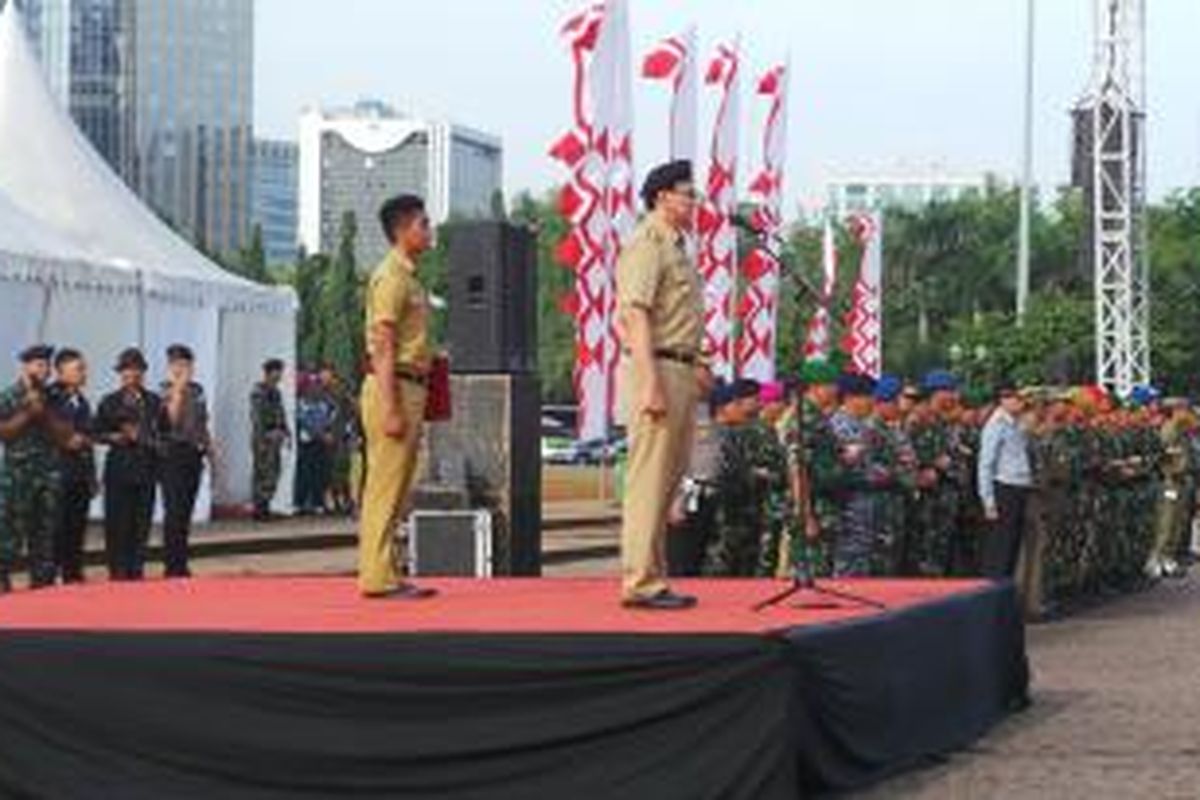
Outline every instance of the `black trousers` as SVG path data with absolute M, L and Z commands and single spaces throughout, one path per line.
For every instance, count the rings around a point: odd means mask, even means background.
M 301 511 L 315 511 L 324 508 L 326 491 L 329 485 L 331 463 L 328 448 L 323 441 L 301 443 L 298 448 L 295 487 L 295 504 Z
M 63 483 L 54 537 L 55 560 L 58 572 L 64 583 L 78 583 L 84 580 L 84 544 L 92 495 L 91 482 L 77 478 L 66 478 Z
M 167 452 L 161 463 L 161 482 L 164 510 L 163 531 L 165 574 L 168 578 L 190 576 L 189 559 L 189 543 L 191 524 L 203 469 L 203 456 L 200 450 L 189 445 L 174 445 Z
M 1014 576 L 1021 545 L 1026 531 L 1027 509 L 1031 488 L 1012 486 L 996 482 L 995 491 L 998 519 L 988 526 L 985 532 L 981 550 L 982 573 L 986 577 L 995 579 L 1010 578 Z
M 145 554 L 152 521 L 155 493 L 155 483 L 122 482 L 114 476 L 106 476 L 105 487 L 105 537 L 107 562 L 110 579 L 120 581 L 139 580 L 144 577 Z

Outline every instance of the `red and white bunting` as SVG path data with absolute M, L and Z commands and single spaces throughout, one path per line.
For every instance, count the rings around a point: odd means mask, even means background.
M 768 108 L 763 137 L 762 167 L 750 185 L 750 193 L 755 202 L 751 225 L 760 237 L 760 243 L 747 256 L 741 266 L 745 292 L 739 306 L 741 329 L 737 350 L 738 374 L 764 382 L 774 380 L 776 373 L 777 325 L 781 267 L 772 245 L 782 229 L 782 188 L 786 159 L 788 68 L 780 65 L 767 72 L 758 84 L 758 94 L 767 98 Z
M 851 369 L 856 372 L 878 378 L 882 371 L 882 280 L 883 266 L 882 243 L 882 217 L 877 213 L 855 216 L 851 222 L 851 229 L 862 248 L 860 271 L 852 294 L 852 307 L 847 319 L 847 332 L 844 343 Z
M 832 221 L 827 219 L 825 223 L 822 249 L 823 279 L 819 305 L 809 322 L 804 349 L 804 360 L 826 359 L 830 356 L 831 328 L 830 308 L 836 290 L 838 257 Z
M 549 153 L 570 172 L 560 199 L 560 209 L 570 224 L 570 234 L 558 245 L 558 261 L 575 272 L 574 294 L 562 304 L 576 319 L 576 362 L 574 380 L 579 406 L 579 435 L 583 438 L 599 438 L 607 433 L 612 416 L 619 349 L 615 337 L 615 264 L 621 246 L 633 229 L 636 217 L 633 187 L 632 142 L 632 111 L 629 33 L 626 0 L 606 0 L 569 19 L 562 32 L 571 50 L 573 69 L 573 127 L 553 145 Z
M 740 91 L 740 56 L 737 44 L 721 46 L 709 67 L 705 81 L 722 93 L 712 139 L 706 197 L 699 210 L 697 222 L 699 237 L 699 269 L 705 285 L 705 350 L 709 354 L 714 374 L 721 379 L 733 378 L 734 364 L 732 329 L 735 292 L 736 236 L 732 221 L 736 208 L 736 177 L 738 146 Z
M 693 26 L 681 35 L 665 39 L 647 54 L 643 62 L 642 74 L 645 79 L 671 82 L 672 96 L 670 116 L 670 158 L 695 161 L 697 152 L 697 123 L 698 105 L 697 101 L 698 73 L 696 51 L 696 30 Z

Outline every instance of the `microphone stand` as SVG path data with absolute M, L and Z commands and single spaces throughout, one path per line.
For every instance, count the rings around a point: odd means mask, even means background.
M 849 602 L 878 610 L 888 610 L 888 605 L 880 601 L 841 589 L 829 587 L 816 580 L 806 556 L 793 569 L 790 583 L 783 589 L 751 607 L 755 613 L 784 603 L 805 591 L 834 600 L 815 605 L 799 602 L 793 605 L 800 608 L 839 607 L 838 600 Z M 734 225 L 756 237 L 761 247 L 779 263 L 781 272 L 786 271 L 802 291 L 820 301 L 824 295 L 797 271 L 788 270 L 784 257 L 786 242 L 777 233 L 761 230 L 742 217 L 735 215 L 731 220 Z M 798 433 L 803 439 L 803 398 L 805 387 L 802 382 L 798 388 L 795 412 L 799 429 Z M 800 468 L 807 470 L 807 465 L 802 462 Z

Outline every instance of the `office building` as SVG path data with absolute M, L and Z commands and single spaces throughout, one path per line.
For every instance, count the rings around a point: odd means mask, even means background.
M 886 210 L 890 208 L 917 210 L 931 203 L 953 201 L 973 192 L 982 193 L 989 184 L 989 177 L 983 173 L 956 173 L 937 166 L 923 168 L 897 167 L 885 170 L 865 170 L 835 174 L 826 181 L 826 213 L 838 219 L 858 213 Z
M 287 264 L 295 261 L 297 250 L 298 186 L 298 145 L 293 142 L 266 140 L 255 140 L 252 150 L 253 175 L 251 229 L 258 227 L 261 231 L 266 259 L 269 265 Z
M 502 186 L 502 146 L 499 138 L 445 122 L 433 122 L 405 116 L 379 101 L 364 101 L 349 109 L 306 109 L 300 120 L 299 239 L 308 252 L 335 253 L 341 222 L 346 212 L 353 212 L 357 223 L 356 259 L 363 268 L 378 261 L 388 248 L 377 222 L 378 209 L 386 198 L 405 191 L 423 196 L 435 225 L 453 218 L 477 218 L 491 215 L 494 199 Z

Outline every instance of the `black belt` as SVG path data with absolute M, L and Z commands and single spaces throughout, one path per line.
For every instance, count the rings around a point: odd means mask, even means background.
M 700 359 L 696 354 L 668 348 L 656 348 L 653 352 L 654 358 L 683 364 L 689 366 L 695 366 L 700 363 Z M 623 353 L 627 356 L 631 356 L 632 352 L 628 349 L 623 349 Z

